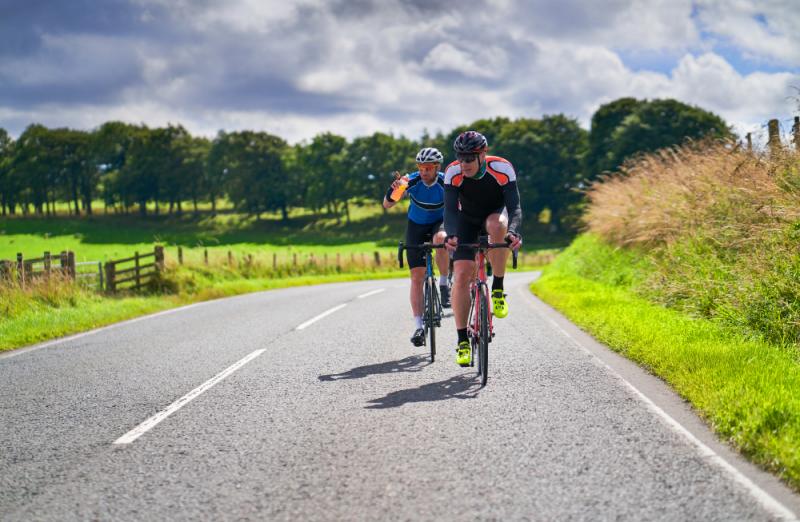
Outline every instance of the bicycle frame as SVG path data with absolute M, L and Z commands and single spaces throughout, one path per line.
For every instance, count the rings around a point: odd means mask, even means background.
M 426 335 L 430 340 L 430 352 L 431 362 L 435 361 L 436 347 L 435 327 L 441 327 L 442 310 L 441 301 L 438 293 L 433 271 L 433 259 L 432 250 L 435 248 L 444 248 L 443 244 L 424 243 L 419 245 L 405 245 L 401 242 L 398 247 L 398 262 L 400 267 L 403 268 L 403 263 L 402 250 L 412 248 L 420 248 L 425 251 L 426 267 L 426 272 L 423 284 L 423 302 L 424 318 L 423 323 Z

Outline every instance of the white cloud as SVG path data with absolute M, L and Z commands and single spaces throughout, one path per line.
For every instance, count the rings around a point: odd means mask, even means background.
M 791 67 L 800 67 L 800 4 L 795 0 L 762 0 L 758 2 L 749 2 L 742 0 L 698 0 L 698 17 L 705 29 L 725 42 L 729 42 L 751 59 L 775 63 Z
M 212 135 L 219 129 L 264 129 L 295 141 L 329 130 L 351 137 L 389 130 L 417 138 L 423 129 L 448 131 L 455 126 L 491 116 L 532 117 L 563 112 L 586 124 L 599 105 L 623 96 L 643 98 L 672 97 L 716 112 L 739 128 L 758 125 L 770 117 L 790 114 L 795 105 L 786 99 L 800 82 L 797 70 L 800 37 L 791 27 L 800 27 L 797 4 L 772 0 L 757 5 L 742 1 L 702 0 L 694 5 L 690 0 L 589 2 L 564 0 L 557 6 L 550 1 L 470 0 L 459 10 L 447 3 L 400 1 L 375 3 L 338 1 L 268 2 L 241 0 L 201 4 L 184 0 L 136 0 L 147 20 L 132 25 L 139 33 L 122 36 L 44 27 L 40 44 L 30 55 L 0 55 L 0 124 L 17 134 L 30 122 L 89 128 L 113 118 L 156 125 L 181 122 L 193 133 Z M 716 53 L 714 46 L 723 41 L 740 50 L 740 59 L 787 64 L 784 71 L 740 73 L 729 60 L 731 49 Z M 631 53 L 643 53 L 659 62 L 659 67 L 629 66 L 625 61 Z M 61 96 L 64 86 L 73 86 L 70 96 Z

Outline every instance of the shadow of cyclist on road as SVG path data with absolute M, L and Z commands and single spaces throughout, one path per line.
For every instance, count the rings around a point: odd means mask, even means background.
M 474 373 L 471 372 L 467 374 L 458 375 L 444 381 L 426 384 L 416 388 L 409 389 L 392 392 L 381 398 L 368 401 L 372 403 L 365 409 L 379 409 L 396 407 L 415 402 L 428 402 L 452 399 L 475 399 L 481 386 Z
M 418 372 L 430 364 L 427 356 L 419 355 L 405 357 L 404 359 L 357 367 L 342 373 L 326 375 L 321 375 L 318 377 L 320 381 L 331 381 L 347 379 L 356 379 L 366 377 L 370 375 L 407 372 Z

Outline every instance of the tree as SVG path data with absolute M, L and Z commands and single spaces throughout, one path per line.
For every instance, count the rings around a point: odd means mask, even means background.
M 613 137 L 614 132 L 623 122 L 629 116 L 638 110 L 645 102 L 628 97 L 619 99 L 601 106 L 592 117 L 589 138 L 589 149 L 585 159 L 585 170 L 587 177 L 593 179 L 602 172 L 613 170 L 619 166 L 611 152 L 614 146 Z
M 5 129 L 0 128 L 0 211 L 4 217 L 7 213 L 14 214 L 19 190 L 19 186 L 12 174 L 12 169 L 11 169 L 14 152 L 14 142 Z
M 263 211 L 280 210 L 284 220 L 288 219 L 289 185 L 283 163 L 283 153 L 287 143 L 279 137 L 263 132 L 243 131 L 226 135 L 228 142 L 225 152 L 227 160 L 227 192 L 232 202 L 237 206 L 258 217 Z
M 588 133 L 580 127 L 577 121 L 563 115 L 547 116 L 540 120 L 522 119 L 507 123 L 497 137 L 495 151 L 512 162 L 516 170 L 522 206 L 527 215 L 536 216 L 544 209 L 550 209 L 550 224 L 555 228 L 561 228 L 574 221 L 574 205 L 582 199 L 578 190 L 582 185 L 582 161 L 588 147 Z
M 681 144 L 688 139 L 719 138 L 727 138 L 732 136 L 730 128 L 719 116 L 699 108 L 671 99 L 647 101 L 638 101 L 627 97 L 600 108 L 593 118 L 590 134 L 590 153 L 587 158 L 586 169 L 587 177 L 593 178 L 605 171 L 618 168 L 627 159 L 635 155 Z
M 317 211 L 326 207 L 331 214 L 335 216 L 338 223 L 342 210 L 349 222 L 349 209 L 346 202 L 353 193 L 351 187 L 345 160 L 347 152 L 347 142 L 345 138 L 331 133 L 323 133 L 314 137 L 310 143 L 304 145 L 300 150 L 298 162 L 305 180 L 307 204 Z
M 379 204 L 387 187 L 392 181 L 392 172 L 396 170 L 406 171 L 413 170 L 415 166 L 414 158 L 418 148 L 416 144 L 405 138 L 399 138 L 383 133 L 377 132 L 370 136 L 355 138 L 348 146 L 344 166 L 348 174 L 349 185 L 352 191 L 351 195 L 357 197 L 364 197 Z

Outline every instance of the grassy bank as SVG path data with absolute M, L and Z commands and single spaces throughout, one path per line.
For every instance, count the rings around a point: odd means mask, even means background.
M 585 219 L 589 233 L 578 238 L 547 270 L 542 279 L 532 287 L 535 292 L 597 338 L 665 379 L 703 415 L 716 432 L 755 462 L 772 471 L 800 491 L 800 330 L 800 156 L 791 150 L 762 156 L 727 144 L 705 144 L 647 155 L 591 187 Z
M 594 236 L 583 236 L 563 253 L 532 288 L 535 293 L 605 344 L 640 364 L 672 385 L 676 391 L 690 402 L 718 434 L 755 462 L 786 480 L 795 490 L 800 490 L 800 375 L 797 348 L 744 335 L 736 329 L 717 321 L 695 317 L 654 303 L 634 292 L 635 285 L 644 278 L 649 262 L 633 253 L 613 248 Z

